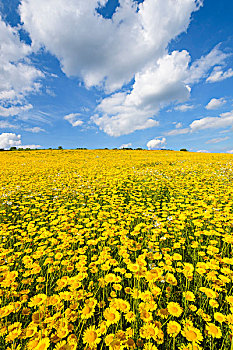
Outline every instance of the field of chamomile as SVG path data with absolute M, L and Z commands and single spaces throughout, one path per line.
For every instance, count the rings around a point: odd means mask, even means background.
M 233 349 L 233 154 L 207 154 L 169 151 L 117 150 L 43 150 L 37 151 L 0 152 L 0 350 L 102 350 L 106 349 L 113 350 L 196 350 L 201 349 L 220 350 Z

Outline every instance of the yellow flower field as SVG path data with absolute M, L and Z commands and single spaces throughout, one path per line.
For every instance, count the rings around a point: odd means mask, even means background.
M 48 150 L 25 152 L 0 152 L 0 349 L 15 350 L 73 350 L 77 349 L 120 350 L 124 349 L 163 350 L 233 349 L 233 257 L 232 253 L 233 235 L 233 154 L 207 154 L 167 151 Z

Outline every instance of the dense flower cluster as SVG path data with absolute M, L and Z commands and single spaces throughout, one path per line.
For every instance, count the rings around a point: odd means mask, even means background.
M 26 152 L 0 152 L 0 349 L 9 350 L 85 350 L 120 350 L 124 349 L 159 350 L 177 349 L 182 350 L 219 349 L 233 349 L 233 269 L 232 245 L 233 241 L 233 156 L 220 154 L 197 154 L 185 152 L 153 151 L 110 151 L 106 150 L 80 151 L 49 150 Z

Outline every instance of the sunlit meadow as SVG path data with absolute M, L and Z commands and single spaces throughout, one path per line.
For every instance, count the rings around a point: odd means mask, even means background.
M 101 349 L 119 350 L 123 349 L 164 350 L 233 349 L 233 293 L 232 289 L 233 273 L 232 267 L 233 221 L 233 154 L 202 154 L 185 152 L 105 150 L 83 151 L 48 150 L 25 152 L 1 152 L 0 161 L 0 349 L 15 350 L 50 350 Z

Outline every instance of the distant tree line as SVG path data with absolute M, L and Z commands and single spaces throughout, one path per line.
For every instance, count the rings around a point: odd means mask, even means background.
M 33 149 L 28 147 L 29 148 L 18 148 L 14 146 L 13 146 L 9 148 L 11 149 L 5 150 L 4 148 L 0 148 L 0 151 L 28 151 L 37 150 L 39 149 L 37 148 Z M 121 151 L 128 150 L 147 150 L 140 147 L 134 149 L 129 147 L 124 147 L 126 148 L 112 148 L 112 150 L 123 150 Z M 87 150 L 87 148 L 83 147 L 77 147 L 76 150 Z M 166 151 L 174 151 L 171 149 L 161 149 L 159 150 Z M 98 150 L 109 150 L 109 148 L 98 148 Z M 63 148 L 62 146 L 58 146 L 57 150 L 63 150 Z M 189 151 L 185 148 L 181 148 L 180 151 Z M 50 150 L 54 150 L 57 148 L 51 148 L 51 147 L 47 149 Z M 39 150 L 46 150 L 40 148 Z

